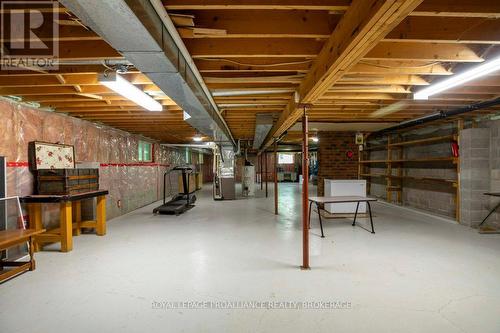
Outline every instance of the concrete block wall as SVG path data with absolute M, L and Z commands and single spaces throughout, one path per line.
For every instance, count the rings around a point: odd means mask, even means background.
M 455 188 L 450 184 L 431 182 L 423 182 L 404 178 L 402 182 L 397 179 L 393 179 L 393 185 L 402 185 L 401 205 L 416 208 L 440 215 L 454 218 L 456 213 Z M 456 167 L 449 162 L 428 164 L 420 163 L 406 163 L 402 169 L 404 176 L 415 177 L 422 177 L 450 179 L 457 179 Z M 405 146 L 403 152 L 403 159 L 409 159 L 428 157 L 438 157 L 451 156 L 451 147 L 449 142 L 438 143 L 418 146 Z M 402 140 L 407 141 L 452 134 L 454 129 L 451 125 L 444 126 L 423 128 L 404 133 Z M 370 190 L 371 195 L 387 200 L 386 189 L 386 178 L 375 177 L 371 179 Z M 375 150 L 370 152 L 369 158 L 375 160 L 387 160 L 387 150 Z M 368 171 L 373 174 L 385 174 L 387 170 L 385 165 L 381 166 L 373 164 Z M 375 138 L 376 142 L 369 142 L 373 145 L 384 145 L 387 141 L 380 141 L 382 138 Z M 393 149 L 392 158 L 398 158 L 398 149 Z M 397 175 L 397 165 L 393 165 L 392 175 Z M 397 202 L 397 192 L 393 192 L 393 203 Z
M 489 199 L 485 197 L 483 193 L 490 191 L 490 181 L 492 173 L 490 169 L 490 128 L 469 128 L 461 131 L 460 138 L 460 188 L 461 194 L 460 217 L 460 223 L 472 227 L 476 227 L 486 215 L 488 211 Z
M 489 121 L 485 124 L 490 130 L 490 183 L 489 192 L 500 192 L 500 121 Z M 493 214 L 489 217 L 487 221 L 487 225 L 494 226 L 500 229 L 500 209 Z M 487 205 L 488 211 L 496 206 L 500 200 L 500 198 L 492 197 L 487 199 Z

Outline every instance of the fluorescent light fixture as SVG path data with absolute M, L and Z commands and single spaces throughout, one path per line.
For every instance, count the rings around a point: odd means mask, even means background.
M 198 142 L 200 142 L 204 139 L 199 135 L 195 135 L 197 136 L 193 137 L 193 141 Z
M 430 86 L 414 94 L 414 100 L 427 100 L 431 96 L 473 80 L 483 76 L 487 75 L 500 69 L 500 58 L 498 58 L 493 60 L 486 62 L 469 70 L 457 75 L 454 75 L 448 79 L 442 81 L 436 84 Z
M 191 118 L 191 115 L 189 114 L 185 111 L 183 111 L 183 120 L 185 121 Z
M 142 107 L 150 111 L 163 111 L 163 106 L 158 102 L 125 79 L 117 73 L 109 73 L 107 74 L 101 74 L 99 77 L 99 82 L 122 96 L 132 101 Z
M 311 138 L 313 142 L 317 143 L 318 141 L 319 143 L 319 138 L 315 136 L 316 137 L 313 137 Z

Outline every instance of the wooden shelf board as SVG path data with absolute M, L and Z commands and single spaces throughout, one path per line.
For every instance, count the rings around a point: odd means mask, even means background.
M 455 184 L 459 181 L 457 180 L 440 178 L 424 177 L 404 176 L 400 176 L 394 175 L 390 176 L 383 174 L 361 174 L 362 177 L 371 177 L 390 178 L 401 179 L 418 180 L 423 181 L 442 182 Z
M 364 148 L 364 151 L 370 151 L 383 150 L 387 150 L 387 145 L 375 145 L 373 146 Z
M 433 143 L 443 141 L 452 140 L 456 140 L 456 135 L 444 135 L 446 136 L 441 136 L 423 139 L 407 141 L 393 143 L 388 145 L 391 147 L 397 147 L 415 145 L 424 145 L 428 143 Z
M 451 161 L 455 161 L 458 159 L 454 157 L 430 157 L 426 158 L 404 159 L 382 160 L 363 160 L 358 162 L 362 164 L 389 163 L 395 163 L 416 162 L 436 162 Z

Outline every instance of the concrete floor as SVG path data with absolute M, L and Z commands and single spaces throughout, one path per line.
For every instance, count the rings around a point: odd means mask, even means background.
M 326 239 L 320 239 L 316 216 L 311 236 L 311 271 L 301 271 L 300 190 L 296 184 L 280 184 L 280 216 L 273 216 L 273 197 L 214 203 L 209 187 L 201 193 L 196 208 L 179 217 L 152 216 L 152 205 L 111 221 L 108 225 L 108 235 L 102 238 L 91 235 L 76 237 L 72 253 L 44 252 L 37 254 L 37 269 L 0 285 L 0 332 L 185 332 L 482 332 L 500 332 L 500 235 L 478 235 L 473 230 L 408 210 L 380 204 L 374 206 L 377 235 L 373 235 L 360 228 L 353 228 L 347 220 L 329 220 L 326 224 Z M 340 309 L 155 309 L 151 304 L 176 301 L 233 301 L 346 302 L 352 306 Z

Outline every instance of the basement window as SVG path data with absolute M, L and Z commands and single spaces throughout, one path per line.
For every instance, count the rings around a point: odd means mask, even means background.
M 278 156 L 278 164 L 294 164 L 294 154 L 279 153 Z
M 153 157 L 152 150 L 152 144 L 148 142 L 143 141 L 139 141 L 138 148 L 138 158 L 140 162 L 152 162 L 152 155 Z

